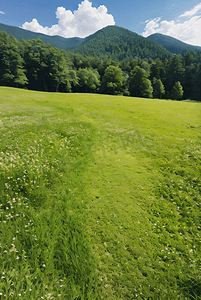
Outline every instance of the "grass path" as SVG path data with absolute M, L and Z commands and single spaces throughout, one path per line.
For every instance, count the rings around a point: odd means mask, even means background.
M 0 106 L 1 156 L 0 160 L 1 178 L 1 220 L 2 232 L 1 253 L 3 266 L 1 284 L 3 299 L 22 299 L 23 294 L 25 299 L 113 299 L 200 299 L 200 253 L 200 226 L 201 182 L 200 178 L 201 140 L 201 103 L 166 101 L 124 97 L 86 94 L 67 94 L 45 93 L 6 88 L 0 88 Z

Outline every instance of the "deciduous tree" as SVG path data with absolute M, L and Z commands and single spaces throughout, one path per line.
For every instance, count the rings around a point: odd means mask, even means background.
M 112 66 L 108 66 L 106 70 L 102 79 L 101 91 L 102 93 L 111 94 L 116 94 L 120 93 L 120 90 L 122 86 L 123 77 L 122 74 L 122 70 L 118 67 L 114 66 L 110 65 Z
M 96 72 L 90 69 L 86 69 L 86 68 L 84 69 L 80 69 L 77 71 L 78 81 L 78 88 L 80 92 L 95 92 L 99 86 L 100 81 L 99 80 L 99 76 L 98 72 Z
M 8 36 L 5 32 L 0 32 L 0 84 L 3 85 L 17 87 L 21 87 L 25 86 L 28 82 L 27 78 L 25 74 L 24 63 L 24 61 L 20 54 L 18 47 L 19 42 L 13 37 L 12 36 Z

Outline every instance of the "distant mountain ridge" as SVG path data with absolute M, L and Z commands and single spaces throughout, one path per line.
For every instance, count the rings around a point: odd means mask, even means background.
M 130 60 L 135 59 L 140 60 L 149 59 L 154 60 L 158 57 L 162 59 L 164 58 L 168 58 L 172 55 L 167 50 L 160 45 L 155 42 L 150 41 L 143 37 L 135 33 L 123 28 L 115 26 L 108 26 L 85 38 L 65 38 L 58 36 L 50 36 L 43 34 L 39 33 L 35 33 L 18 27 L 0 24 L 0 31 L 5 31 L 9 35 L 14 36 L 19 42 L 22 38 L 28 40 L 36 39 L 40 38 L 44 43 L 49 43 L 53 47 L 57 47 L 58 49 L 69 50 L 74 53 L 79 53 L 83 55 L 92 56 L 98 57 L 103 59 L 124 60 Z
M 194 46 L 183 42 L 175 38 L 165 35 L 159 33 L 155 33 L 147 37 L 148 40 L 157 42 L 159 44 L 163 47 L 168 51 L 174 54 L 186 54 L 189 50 L 196 51 L 198 50 L 201 51 L 201 47 L 197 46 Z
M 120 61 L 125 60 L 130 60 L 134 59 L 141 60 L 148 59 L 149 61 L 158 58 L 162 59 L 171 57 L 172 54 L 186 54 L 188 50 L 201 50 L 201 47 L 198 47 L 186 44 L 178 40 L 168 36 L 156 33 L 145 38 L 133 32 L 123 28 L 115 26 L 108 26 L 85 38 L 80 38 L 76 37 L 72 38 L 65 38 L 58 36 L 51 36 L 40 33 L 37 33 L 17 27 L 0 23 L 0 31 L 4 31 L 9 35 L 13 35 L 19 42 L 21 39 L 30 40 L 40 38 L 45 43 L 49 43 L 52 47 L 56 47 L 60 50 L 69 50 L 74 53 L 79 53 L 83 55 L 98 57 L 104 59 L 106 58 Z
M 72 38 L 65 38 L 58 36 L 51 36 L 40 33 L 37 33 L 27 30 L 14 26 L 7 25 L 0 23 L 0 31 L 5 31 L 8 35 L 12 35 L 13 36 L 19 41 L 23 38 L 23 39 L 28 40 L 36 39 L 40 38 L 44 43 L 48 43 L 53 47 L 57 47 L 59 50 L 64 49 L 62 50 L 67 50 L 72 48 L 77 45 L 81 44 L 84 42 L 85 38 L 80 38 L 76 37 Z

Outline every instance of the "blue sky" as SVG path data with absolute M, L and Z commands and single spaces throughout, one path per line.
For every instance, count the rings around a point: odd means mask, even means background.
M 130 30 L 146 37 L 151 34 L 157 32 L 172 36 L 190 44 L 201 46 L 201 0 L 167 0 L 169 1 L 149 0 L 90 0 L 36 0 L 32 1 L 22 0 L 5 0 L 0 2 L 0 23 L 21 27 L 32 31 L 45 33 L 51 35 L 60 35 L 64 37 L 71 37 L 76 36 L 83 37 L 87 36 L 108 25 L 116 25 Z

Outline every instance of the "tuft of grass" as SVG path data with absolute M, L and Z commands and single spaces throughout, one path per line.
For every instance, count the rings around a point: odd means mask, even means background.
M 201 142 L 200 103 L 190 102 L 182 102 L 87 94 L 71 94 L 45 93 L 0 87 L 0 218 L 1 230 L 0 259 L 1 271 L 0 294 L 2 299 L 175 299 L 200 299 L 201 281 L 200 256 L 201 182 L 200 178 Z

